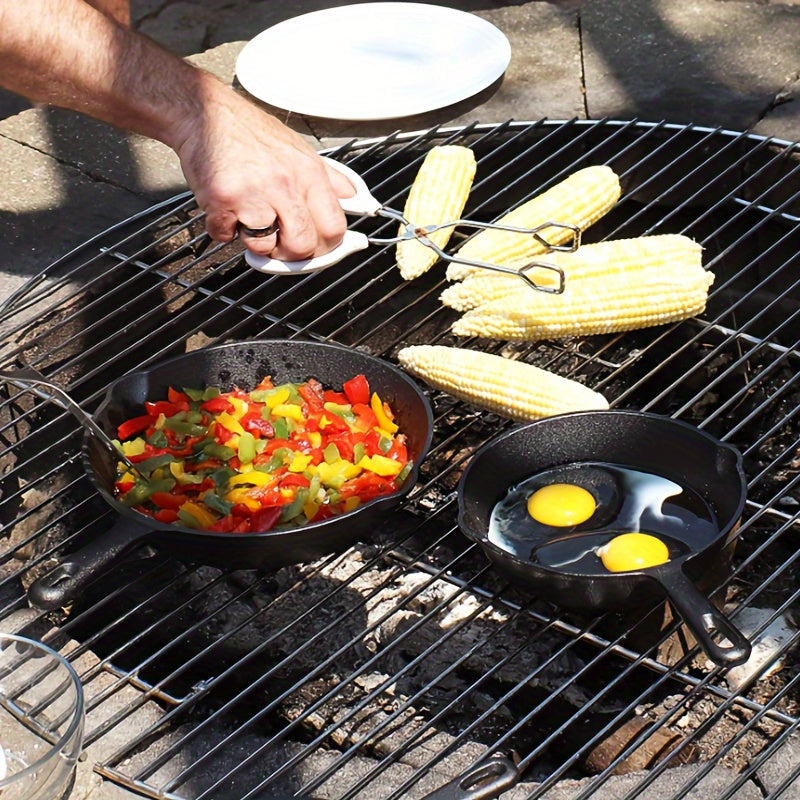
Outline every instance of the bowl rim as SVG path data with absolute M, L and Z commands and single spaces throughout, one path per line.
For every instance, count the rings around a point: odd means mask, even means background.
M 0 651 L 4 649 L 7 644 L 14 643 L 23 644 L 29 647 L 34 648 L 51 657 L 64 667 L 70 680 L 76 691 L 76 698 L 75 709 L 67 729 L 56 742 L 52 743 L 45 753 L 38 759 L 19 771 L 0 779 L 0 789 L 12 786 L 19 781 L 28 777 L 54 756 L 58 757 L 62 748 L 75 734 L 77 729 L 85 724 L 85 700 L 83 688 L 77 672 L 67 658 L 43 642 L 19 634 L 0 632 Z M 80 748 L 83 749 L 83 736 L 81 732 L 81 741 Z

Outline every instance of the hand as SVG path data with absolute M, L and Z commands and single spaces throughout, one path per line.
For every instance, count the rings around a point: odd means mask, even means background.
M 206 227 L 213 239 L 229 242 L 236 235 L 239 222 L 250 228 L 264 228 L 278 222 L 280 232 L 260 239 L 242 234 L 242 240 L 253 252 L 285 260 L 299 260 L 327 253 L 340 243 L 346 229 L 346 220 L 337 198 L 352 195 L 354 190 L 344 176 L 328 168 L 314 150 L 298 135 L 250 102 L 221 84 L 212 83 L 198 119 L 186 125 L 187 134 L 176 148 L 186 178 L 200 206 L 206 213 Z

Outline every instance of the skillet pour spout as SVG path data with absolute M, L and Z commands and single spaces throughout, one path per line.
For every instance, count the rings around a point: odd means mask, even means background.
M 459 526 L 466 537 L 478 543 L 497 570 L 522 590 L 546 599 L 559 606 L 584 614 L 629 609 L 668 598 L 710 659 L 719 665 L 732 666 L 746 662 L 751 652 L 751 643 L 691 580 L 724 562 L 726 552 L 734 541 L 746 499 L 746 482 L 740 452 L 689 423 L 664 416 L 630 410 L 603 410 L 558 415 L 515 427 L 491 440 L 476 453 L 463 475 L 458 488 Z M 609 572 L 601 565 L 580 571 L 569 562 L 553 566 L 537 561 L 532 554 L 499 545 L 489 534 L 492 511 L 513 487 L 541 473 L 560 468 L 580 470 L 582 465 L 599 463 L 647 473 L 672 482 L 702 499 L 715 520 L 702 539 L 688 537 L 684 548 L 662 565 L 630 571 Z M 583 532 L 591 530 L 591 519 Z M 694 532 L 687 522 L 687 534 Z

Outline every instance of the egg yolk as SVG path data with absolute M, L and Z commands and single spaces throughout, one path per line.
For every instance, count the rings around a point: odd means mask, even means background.
M 637 532 L 618 535 L 596 551 L 606 569 L 612 572 L 618 572 L 631 571 L 659 565 L 669 561 L 669 551 L 665 543 L 656 537 L 651 535 Z
M 577 525 L 589 519 L 596 509 L 596 503 L 593 495 L 587 490 L 577 485 L 562 483 L 555 483 L 542 487 L 529 496 L 527 502 L 527 511 L 533 519 L 543 524 L 552 526 L 563 527 Z

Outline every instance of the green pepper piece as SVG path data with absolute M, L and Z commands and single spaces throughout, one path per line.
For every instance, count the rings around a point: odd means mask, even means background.
M 359 442 L 354 445 L 354 450 L 353 463 L 357 465 L 366 454 L 366 451 L 363 443 Z
M 272 421 L 275 438 L 282 439 L 287 439 L 289 435 L 289 427 L 287 419 L 284 417 L 277 417 Z
M 203 448 L 203 451 L 207 458 L 217 458 L 223 461 L 228 461 L 236 455 L 236 451 L 226 445 L 222 445 L 217 443 L 212 443 Z
M 290 448 L 284 447 L 280 447 L 274 451 L 269 461 L 265 464 L 260 464 L 256 466 L 256 469 L 268 472 L 272 472 L 289 461 L 293 456 L 293 452 Z
M 203 390 L 198 389 L 194 388 L 189 388 L 183 387 L 182 389 L 183 393 L 187 395 L 192 401 L 198 402 L 203 399 Z
M 137 480 L 134 486 L 127 492 L 119 497 L 120 501 L 125 505 L 131 507 L 143 504 L 156 492 L 171 492 L 177 482 L 172 478 L 166 478 L 157 481 Z
M 219 513 L 223 516 L 227 516 L 233 507 L 233 504 L 226 501 L 213 491 L 210 490 L 203 493 L 202 498 L 204 504 L 209 508 Z
M 280 522 L 289 522 L 303 512 L 303 507 L 308 499 L 308 489 L 301 487 L 297 489 L 295 497 L 292 501 L 281 508 L 281 513 Z
M 147 443 L 153 447 L 158 448 L 164 448 L 168 447 L 168 439 L 162 430 L 155 430 L 151 436 L 146 439 Z
M 239 435 L 238 454 L 239 459 L 242 464 L 248 464 L 252 462 L 255 456 L 256 452 L 255 438 L 250 432 L 246 432 Z
M 136 464 L 136 468 L 139 473 L 145 477 L 148 477 L 156 470 L 178 460 L 172 454 L 164 453 L 144 460 Z
M 413 463 L 410 459 L 403 467 L 396 477 L 395 482 L 398 486 L 404 482 L 413 468 Z
M 179 435 L 188 436 L 201 436 L 207 433 L 207 428 L 194 422 L 179 418 L 179 414 L 184 416 L 186 412 L 180 412 L 172 417 L 166 418 L 164 422 L 164 428 L 170 430 Z
M 323 452 L 323 457 L 326 463 L 331 464 L 335 463 L 337 461 L 341 460 L 341 456 L 338 448 L 335 443 L 331 442 L 325 448 Z
M 384 454 L 388 453 L 392 446 L 392 440 L 388 438 L 382 436 L 379 438 L 378 447 Z
M 195 516 L 190 513 L 180 508 L 178 510 L 178 518 L 181 524 L 185 527 L 197 529 L 201 529 L 201 523 Z
M 229 479 L 238 473 L 230 467 L 225 465 L 207 475 L 213 482 L 216 488 L 217 494 L 224 494 L 227 490 Z
M 213 399 L 217 397 L 221 394 L 221 390 L 217 387 L 212 386 L 207 388 L 203 391 L 201 400 L 204 402 Z

